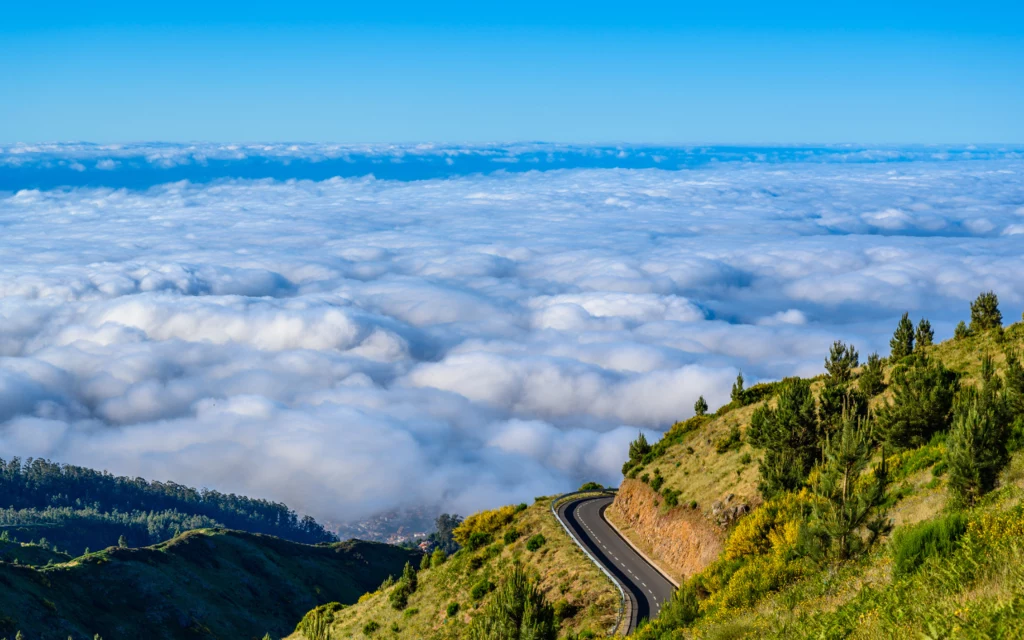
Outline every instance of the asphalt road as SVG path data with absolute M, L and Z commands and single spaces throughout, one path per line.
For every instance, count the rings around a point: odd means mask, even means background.
M 635 551 L 605 520 L 604 511 L 612 503 L 613 497 L 596 497 L 570 501 L 558 507 L 557 515 L 596 559 L 620 581 L 632 603 L 632 612 L 629 624 L 629 633 L 635 629 L 639 620 L 656 618 L 663 604 L 671 597 L 675 587 Z

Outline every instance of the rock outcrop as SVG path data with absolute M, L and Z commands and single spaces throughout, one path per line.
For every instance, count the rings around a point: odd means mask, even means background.
M 614 503 L 607 510 L 606 517 L 634 544 L 664 571 L 679 582 L 702 570 L 717 558 L 723 547 L 726 535 L 725 529 L 710 521 L 700 510 L 683 507 L 662 511 L 661 506 L 663 499 L 646 484 L 637 480 L 624 479 Z M 750 508 L 745 505 L 731 505 L 721 511 L 737 512 L 732 518 L 738 517 L 740 507 Z

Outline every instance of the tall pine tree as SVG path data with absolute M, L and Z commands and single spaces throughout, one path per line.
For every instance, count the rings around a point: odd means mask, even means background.
M 904 313 L 899 322 L 891 340 L 890 339 L 891 358 L 894 362 L 912 354 L 914 349 L 914 328 L 908 313 Z
M 971 315 L 970 332 L 975 333 L 982 332 L 1002 326 L 1002 316 L 998 306 L 998 298 L 994 292 L 988 291 L 979 295 L 975 301 L 970 304 Z

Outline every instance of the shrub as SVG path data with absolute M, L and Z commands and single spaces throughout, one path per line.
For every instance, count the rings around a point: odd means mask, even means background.
M 368 621 L 364 626 L 362 630 L 364 635 L 372 635 L 380 629 L 380 625 L 375 621 Z
M 453 617 L 459 612 L 460 608 L 460 604 L 456 602 L 452 602 L 447 605 L 446 612 L 447 617 Z
M 733 449 L 739 448 L 742 444 L 740 429 L 738 425 L 734 424 L 727 435 L 720 439 L 716 443 L 716 453 L 723 454 Z
M 464 546 L 471 551 L 474 551 L 493 542 L 493 537 L 490 532 L 474 531 L 464 543 Z
M 515 527 L 507 529 L 504 533 L 503 538 L 504 543 L 508 545 L 513 543 L 520 538 L 522 534 Z
M 442 549 L 439 548 L 434 550 L 430 557 L 430 567 L 436 568 L 442 565 L 446 561 L 447 557 L 445 553 Z
M 493 534 L 511 522 L 516 512 L 516 507 L 509 505 L 497 509 L 479 512 L 468 517 L 452 532 L 454 538 L 460 545 L 467 546 L 474 533 Z M 491 543 L 489 540 L 477 546 Z M 478 541 L 483 539 L 477 537 Z
M 664 478 L 661 474 L 660 469 L 655 469 L 654 476 L 650 481 L 650 485 L 652 489 L 656 492 L 660 490 L 664 483 Z
M 492 590 L 494 586 L 488 579 L 482 579 L 473 585 L 470 591 L 470 595 L 473 600 L 480 600 Z
M 674 507 L 678 505 L 679 499 L 678 501 L 681 491 L 679 490 L 669 488 L 665 488 L 662 494 L 665 500 L 665 504 L 669 507 Z
M 585 483 L 579 487 L 579 491 L 600 491 L 605 488 L 599 483 L 590 481 Z
M 526 547 L 529 551 L 533 552 L 538 550 L 546 543 L 546 539 L 543 535 L 538 533 L 532 536 L 527 540 Z
M 467 573 L 470 573 L 479 570 L 483 565 L 486 559 L 481 555 L 475 555 L 470 558 L 467 567 Z
M 409 598 L 414 590 L 406 579 L 402 578 L 392 589 L 388 597 L 390 605 L 396 610 L 401 611 L 407 607 Z
M 535 578 L 529 577 L 521 566 L 517 565 L 507 575 L 494 597 L 481 614 L 474 619 L 469 636 L 471 640 L 502 640 L 511 639 L 556 640 L 558 629 L 554 609 L 546 600 Z
M 519 513 L 526 510 L 529 506 L 525 503 L 520 503 L 514 507 L 514 513 Z
M 967 529 L 968 519 L 963 513 L 954 512 L 908 527 L 902 527 L 894 533 L 890 546 L 893 563 L 893 572 L 895 576 L 905 576 L 913 572 L 929 557 L 944 557 L 949 555 L 956 549 L 958 541 Z
M 752 460 L 752 456 L 748 453 L 744 453 L 741 457 L 740 460 L 741 464 L 745 465 L 749 464 Z
M 579 607 L 569 602 L 565 599 L 560 599 L 553 605 L 555 620 L 560 622 L 573 617 L 578 613 Z

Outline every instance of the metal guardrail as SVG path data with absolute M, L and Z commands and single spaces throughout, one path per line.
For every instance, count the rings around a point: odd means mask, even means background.
M 551 511 L 553 516 L 559 523 L 573 542 L 609 579 L 616 587 L 620 594 L 620 601 L 615 623 L 609 631 L 609 635 L 616 635 L 622 625 L 626 607 L 627 596 L 622 585 L 592 554 L 581 542 L 562 519 L 558 515 L 557 510 L 559 505 L 571 499 L 587 495 L 615 495 L 615 490 L 606 489 L 601 491 L 592 490 L 572 492 L 558 496 L 551 501 Z

